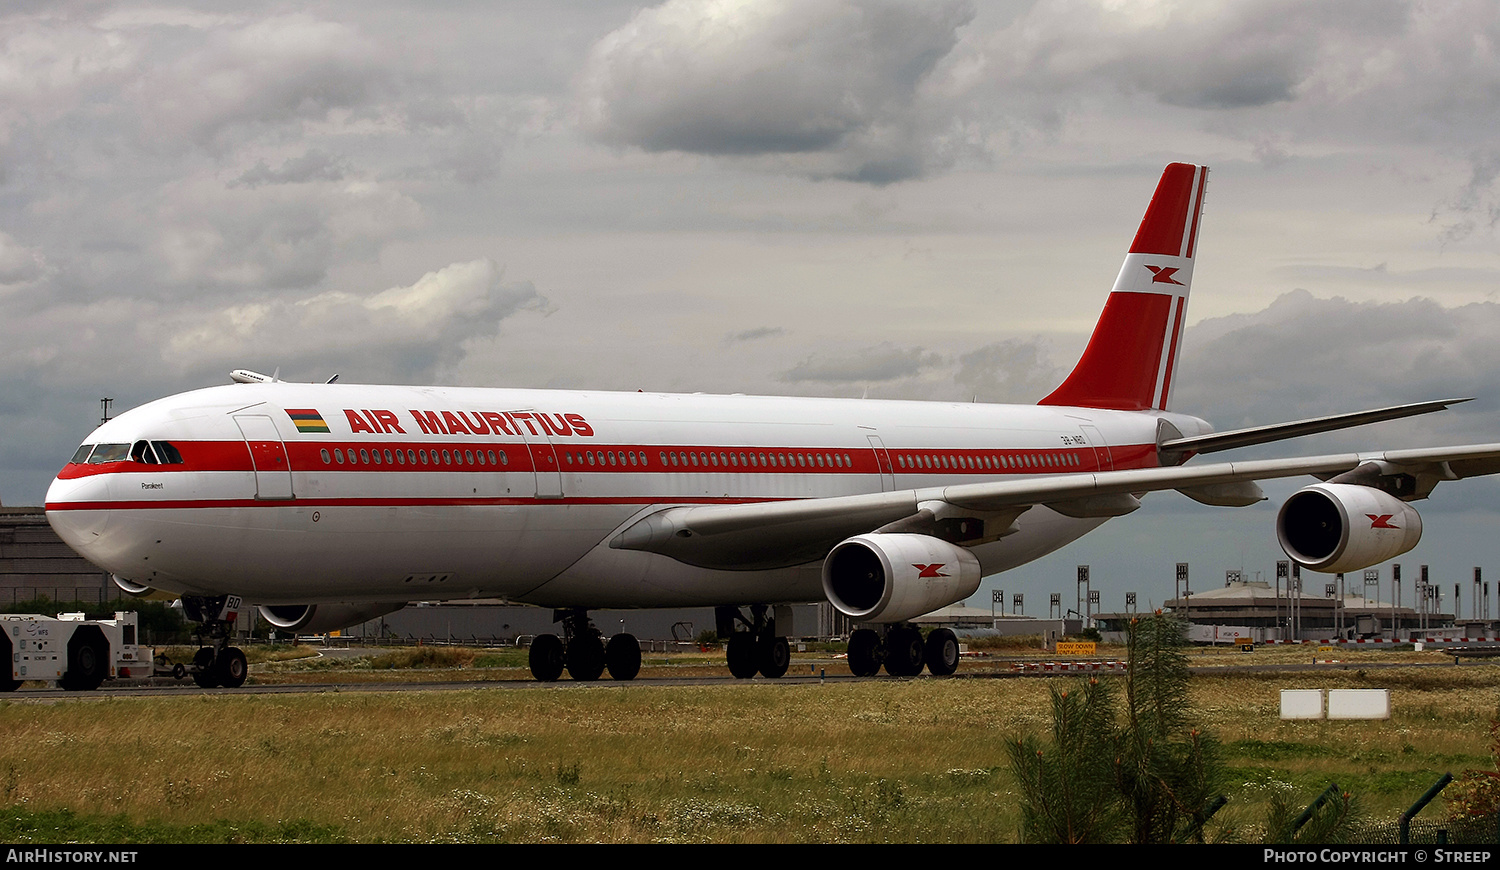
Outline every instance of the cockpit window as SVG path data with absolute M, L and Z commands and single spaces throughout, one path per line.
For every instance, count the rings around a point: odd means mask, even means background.
M 129 460 L 147 465 L 168 464 L 184 464 L 183 456 L 171 442 L 139 440 L 133 444 L 116 444 L 82 445 L 74 455 L 71 463 L 101 464 Z
M 131 444 L 99 444 L 90 455 L 88 460 L 89 464 L 101 464 L 125 460 L 130 454 Z

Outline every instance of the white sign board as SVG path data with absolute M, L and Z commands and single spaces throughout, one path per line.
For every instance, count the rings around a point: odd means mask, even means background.
M 1328 719 L 1390 719 L 1389 689 L 1333 689 L 1328 692 Z
M 1284 720 L 1295 719 L 1323 719 L 1323 689 L 1302 689 L 1300 690 L 1281 690 L 1280 718 Z

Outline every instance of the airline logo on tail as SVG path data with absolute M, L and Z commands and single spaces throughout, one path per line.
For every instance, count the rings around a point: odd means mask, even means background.
M 1183 286 L 1182 282 L 1177 281 L 1172 276 L 1180 269 L 1175 267 L 1165 267 L 1150 265 L 1145 265 L 1145 268 L 1153 273 L 1152 283 L 1164 283 Z
M 1186 164 L 1170 164 L 1163 173 L 1084 354 L 1067 380 L 1039 404 L 1127 410 L 1166 410 L 1170 401 L 1192 274 L 1207 168 Z

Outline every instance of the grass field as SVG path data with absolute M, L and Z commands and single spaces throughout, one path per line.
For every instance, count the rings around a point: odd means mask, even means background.
M 1010 842 L 1015 839 L 1019 816 L 1004 747 L 1008 736 L 1049 730 L 1048 685 L 1056 679 L 962 679 L 792 684 L 763 681 L 695 687 L 564 683 L 533 689 L 254 695 L 26 701 L 24 693 L 0 704 L 0 782 L 5 810 L 0 834 L 7 842 L 418 841 Z M 1219 835 L 1249 840 L 1272 793 L 1289 792 L 1306 802 L 1331 781 L 1356 794 L 1372 816 L 1393 818 L 1444 772 L 1491 766 L 1487 729 L 1500 697 L 1500 667 L 1345 669 L 1279 674 L 1199 673 L 1192 681 L 1193 706 L 1201 723 L 1224 743 L 1231 768 L 1230 805 L 1216 817 Z M 414 677 L 396 667 L 425 666 L 416 679 L 508 676 L 521 665 L 470 650 L 381 666 L 380 653 L 341 666 L 312 658 L 254 665 L 254 680 L 268 682 L 330 676 Z M 1390 687 L 1395 715 L 1384 722 L 1279 722 L 1280 688 Z M 701 661 L 653 661 L 646 673 L 723 670 L 710 654 Z M 1216 653 L 1195 656 L 1194 664 L 1247 663 L 1243 656 Z M 1310 661 L 1316 654 L 1300 649 L 1288 661 Z M 814 656 L 793 665 L 817 668 L 823 660 Z M 1404 654 L 1374 653 L 1376 662 Z

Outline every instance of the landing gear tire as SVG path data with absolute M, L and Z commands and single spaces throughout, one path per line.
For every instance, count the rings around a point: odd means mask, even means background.
M 747 632 L 740 632 L 731 636 L 727 644 L 726 655 L 728 666 L 731 673 L 736 679 L 750 679 L 757 673 L 758 667 L 754 638 Z
M 790 653 L 789 644 L 786 637 L 762 637 L 756 644 L 756 653 L 758 668 L 761 674 L 768 678 L 779 678 L 787 672 L 790 660 Z
M 83 634 L 90 629 L 84 628 L 77 631 L 68 646 L 68 668 L 58 682 L 60 688 L 72 691 L 87 691 L 97 689 L 104 679 L 109 667 L 109 648 L 107 642 L 95 627 L 90 635 Z
M 192 678 L 195 684 L 202 688 L 212 688 L 218 686 L 218 675 L 213 666 L 214 660 L 214 653 L 212 648 L 202 647 L 195 653 L 193 663 Z
M 543 682 L 553 682 L 559 679 L 564 669 L 565 662 L 564 647 L 560 638 L 552 634 L 536 636 L 531 645 L 529 652 L 529 665 L 534 679 Z
M 605 650 L 602 642 L 597 634 L 588 633 L 574 636 L 568 644 L 566 650 L 566 669 L 574 681 L 591 682 L 599 679 L 605 668 Z
M 924 664 L 924 644 L 920 633 L 916 628 L 900 627 L 889 630 L 886 639 L 886 653 L 885 668 L 891 676 L 909 677 L 919 675 Z
M 641 652 L 639 642 L 632 634 L 622 633 L 612 637 L 606 647 L 604 653 L 605 664 L 611 677 L 617 681 L 631 681 L 638 675 L 641 665 Z
M 947 676 L 953 674 L 956 670 L 959 658 L 958 642 L 956 636 L 951 630 L 943 628 L 932 631 L 929 635 L 925 646 L 924 657 L 929 672 L 935 676 Z
M 877 675 L 882 663 L 881 642 L 878 633 L 869 629 L 859 629 L 852 633 L 847 648 L 849 669 L 855 676 L 866 677 Z
M 219 684 L 227 688 L 237 688 L 243 685 L 248 675 L 248 665 L 243 651 L 235 647 L 227 647 L 223 651 L 214 665 L 218 678 Z

